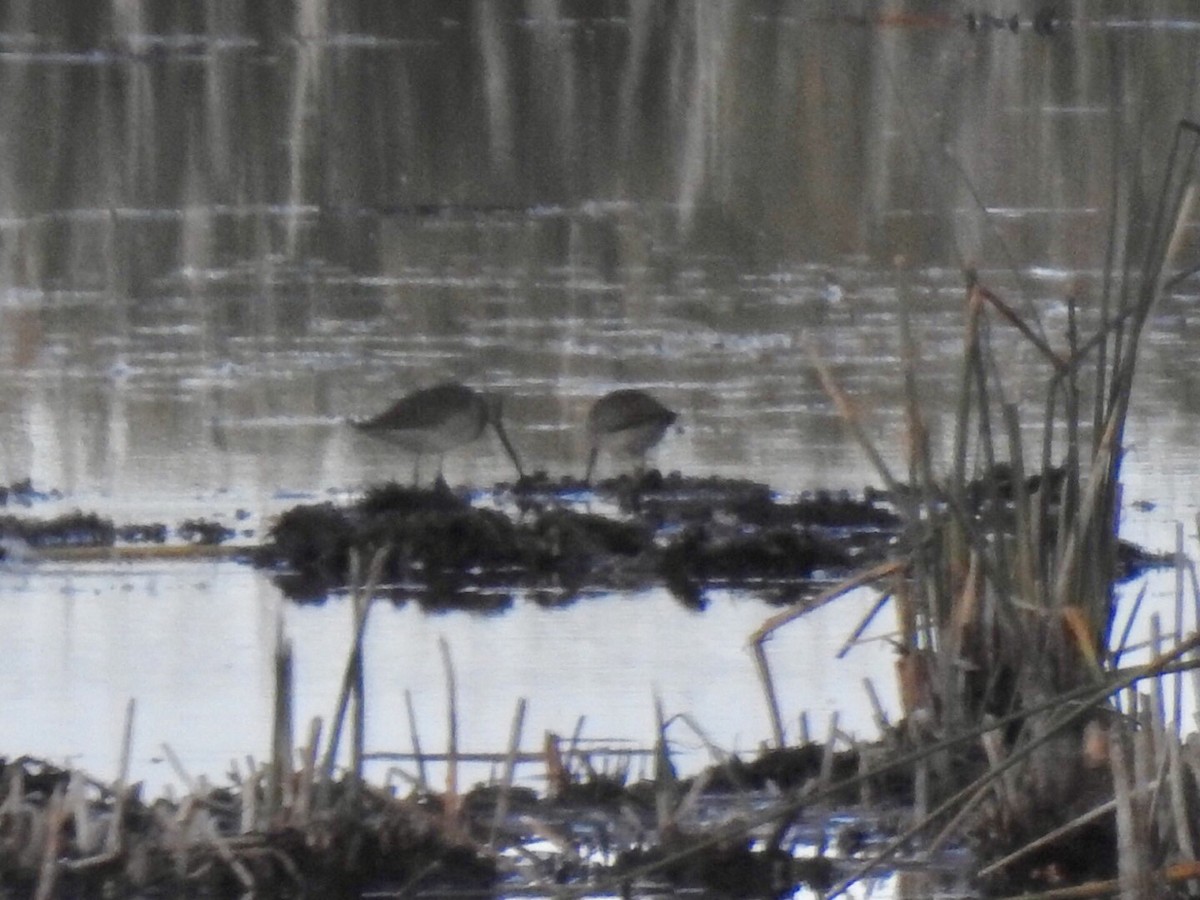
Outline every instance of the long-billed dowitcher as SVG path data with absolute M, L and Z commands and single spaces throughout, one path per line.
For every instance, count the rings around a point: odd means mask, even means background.
M 521 478 L 524 474 L 520 460 L 504 429 L 501 416 L 502 400 L 501 395 L 480 392 L 456 382 L 448 382 L 416 391 L 402 397 L 386 410 L 370 419 L 353 423 L 361 431 L 375 435 L 399 446 L 415 455 L 413 481 L 417 482 L 421 455 L 436 454 L 439 460 L 439 479 L 441 475 L 442 459 L 447 451 L 474 441 L 491 425 Z
M 646 452 L 660 441 L 666 431 L 677 419 L 677 413 L 667 408 L 646 392 L 634 389 L 619 389 L 604 395 L 593 404 L 587 419 L 587 431 L 590 447 L 585 480 L 589 484 L 599 453 L 602 449 L 613 455 L 638 457 L 639 468 L 643 466 Z

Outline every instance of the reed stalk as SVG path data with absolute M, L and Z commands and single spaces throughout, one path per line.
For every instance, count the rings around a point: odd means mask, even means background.
M 161 747 L 163 754 L 175 774 L 184 785 L 188 794 L 193 795 L 197 793 L 197 783 L 186 769 L 178 756 L 169 744 L 163 743 Z
M 1167 775 L 1172 823 L 1175 834 L 1175 842 L 1184 858 L 1196 861 L 1196 847 L 1193 826 L 1188 813 L 1188 794 L 1185 778 L 1186 771 L 1182 759 L 1182 753 L 1179 739 L 1168 741 Z
M 676 798 L 678 782 L 677 775 L 671 756 L 667 733 L 668 724 L 660 697 L 655 694 L 654 703 L 656 730 L 654 765 L 654 788 L 658 828 L 660 835 L 668 832 L 675 827 Z
M 1173 563 L 1174 573 L 1174 627 L 1173 642 L 1182 640 L 1185 630 L 1185 602 L 1186 554 L 1184 548 L 1184 531 L 1182 522 L 1177 522 L 1176 527 Z M 1172 708 L 1172 719 L 1177 729 L 1182 729 L 1184 688 L 1182 673 L 1176 673 L 1172 680 L 1173 703 Z
M 260 829 L 258 791 L 263 779 L 264 771 L 260 768 L 251 767 L 242 783 L 241 803 L 239 831 L 243 835 L 252 833 Z
M 351 801 L 356 804 L 360 798 L 363 775 L 363 755 L 365 750 L 366 692 L 363 653 L 361 642 L 353 656 L 352 687 L 351 747 L 350 784 L 349 796 Z M 356 618 L 366 623 L 366 606 L 371 602 L 369 597 L 356 591 L 353 597 Z
M 630 883 L 730 841 L 740 840 L 762 825 L 784 821 L 825 798 L 841 794 L 860 785 L 863 780 L 915 766 L 935 755 L 978 739 L 986 731 L 1001 729 L 1027 716 L 1055 712 L 1054 722 L 1041 735 L 1011 752 L 1003 764 L 992 769 L 945 800 L 929 814 L 919 817 L 910 828 L 893 838 L 824 895 L 829 899 L 842 894 L 866 875 L 883 865 L 898 851 L 979 791 L 988 789 L 991 781 L 1032 754 L 1039 746 L 1055 738 L 1061 731 L 1091 712 L 1096 704 L 1133 685 L 1177 671 L 1189 671 L 1200 666 L 1200 661 L 1187 658 L 1200 647 L 1200 632 L 1164 654 L 1142 665 L 1107 674 L 1101 683 L 1082 685 L 986 723 L 972 727 L 906 753 L 891 756 L 877 766 L 799 797 L 790 797 L 744 816 L 740 821 L 712 829 L 687 846 L 622 874 L 622 883 Z M 618 884 L 601 882 L 578 889 L 563 888 L 558 892 L 565 897 L 576 897 L 608 889 L 617 890 Z
M 282 621 L 277 630 L 274 658 L 274 697 L 272 727 L 272 744 L 267 791 L 266 810 L 269 819 L 283 808 L 285 787 L 292 774 L 291 764 L 293 752 L 293 655 L 291 642 L 282 635 Z
M 1200 167 L 1200 125 L 1182 121 L 1175 132 L 1163 180 L 1145 232 L 1134 219 L 1124 230 L 1126 246 L 1110 246 L 1098 323 L 1089 334 L 1081 318 L 1077 288 L 1068 292 L 1066 332 L 1055 341 L 971 271 L 966 274 L 962 355 L 957 384 L 957 407 L 944 480 L 938 477 L 919 402 L 919 367 L 910 318 L 902 305 L 905 415 L 909 430 L 908 485 L 898 485 L 829 366 L 810 350 L 813 366 L 828 396 L 909 521 L 902 566 L 887 583 L 900 621 L 901 691 L 906 713 L 926 709 L 925 739 L 966 731 L 992 717 L 1025 709 L 1021 731 L 1005 736 L 1006 747 L 992 742 L 993 762 L 1021 760 L 1035 783 L 1065 790 L 1065 779 L 1055 778 L 1055 752 L 1028 753 L 1066 725 L 1053 712 L 1030 713 L 1046 698 L 1104 682 L 1105 670 L 1119 662 L 1134 616 L 1114 646 L 1123 446 L 1143 332 L 1164 286 L 1178 282 L 1171 270 L 1197 202 Z M 1133 735 L 1132 784 L 1143 785 L 1168 768 L 1182 713 L 1182 674 L 1153 680 L 1148 722 Z M 999 361 L 995 338 L 1005 329 L 1034 354 L 1024 371 L 1045 371 L 1040 453 L 1030 456 L 1024 445 L 1021 410 L 1012 402 L 1005 375 L 1011 364 Z M 802 608 L 773 617 L 751 637 L 777 745 L 783 741 L 782 713 L 763 647 L 765 637 L 806 611 Z M 1185 644 L 1182 532 L 1176 538 L 1176 582 L 1173 632 L 1165 634 L 1157 621 L 1153 651 L 1157 660 Z M 1148 839 L 1148 817 L 1134 810 L 1122 824 L 1139 829 L 1130 846 L 1143 847 Z M 1177 812 L 1179 843 L 1191 842 Z M 966 795 L 957 794 L 957 816 L 964 816 Z M 1120 231 L 1114 211 L 1109 234 L 1115 242 Z M 1127 877 L 1131 890 L 1142 874 Z M 909 293 L 902 273 L 902 299 Z M 1107 691 L 1092 702 L 1107 703 Z
M 130 790 L 129 779 L 132 754 L 133 731 L 136 708 L 136 699 L 130 698 L 127 702 L 123 728 L 117 780 L 114 789 L 115 795 L 111 826 L 105 838 L 104 847 L 105 853 L 116 855 L 123 847 L 123 823 Z
M 351 649 L 344 668 L 340 692 L 334 715 L 331 720 L 328 744 L 322 760 L 320 782 L 318 793 L 318 809 L 326 809 L 332 796 L 333 778 L 342 732 L 351 696 L 362 685 L 361 672 L 364 636 L 369 614 L 383 568 L 390 551 L 386 546 L 376 550 L 371 560 L 366 577 L 362 578 L 357 553 L 352 553 L 352 570 L 355 574 L 352 579 L 354 602 L 352 606 L 354 621 Z
M 520 753 L 520 747 L 527 704 L 525 698 L 519 698 L 511 727 L 509 745 L 505 760 L 503 773 L 488 843 L 489 849 L 495 849 L 497 838 L 507 814 L 511 790 Z
M 830 715 L 823 750 L 818 782 L 821 787 L 827 787 L 832 779 L 833 766 L 835 753 L 834 749 L 837 742 L 839 714 L 835 709 Z
M 1116 740 L 1111 743 L 1110 752 L 1115 798 L 1118 844 L 1118 880 L 1122 897 L 1126 900 L 1149 900 L 1157 895 L 1151 876 L 1150 865 L 1142 851 L 1144 844 L 1138 837 L 1147 829 L 1145 806 L 1139 795 L 1146 785 L 1136 780 L 1127 759 L 1127 752 L 1122 741 Z
M 461 801 L 459 789 L 459 769 L 457 694 L 457 682 L 453 663 L 448 644 L 444 637 L 439 637 L 439 649 L 442 659 L 447 691 L 447 768 L 445 793 L 443 801 L 443 811 L 446 824 L 451 828 L 457 827 Z
M 586 723 L 586 715 L 579 715 L 573 729 L 568 749 L 567 758 L 574 759 L 580 756 L 579 751 L 580 745 L 583 738 L 583 733 Z
M 96 830 L 89 814 L 85 783 L 81 773 L 74 771 L 70 775 L 66 792 L 66 803 L 74 831 L 75 843 L 79 851 L 86 854 L 93 854 L 96 850 Z
M 425 764 L 425 757 L 422 752 L 418 726 L 412 698 L 411 690 L 406 688 L 404 692 L 406 711 L 408 719 L 413 758 L 416 762 L 417 774 L 416 782 L 418 790 L 422 792 L 428 791 L 428 781 Z
M 302 750 L 301 767 L 298 776 L 292 819 L 296 825 L 303 826 L 308 823 L 315 798 L 314 793 L 317 777 L 318 755 L 320 751 L 320 742 L 323 724 L 320 717 L 313 717 L 310 721 L 308 739 Z
M 60 785 L 54 789 L 44 814 L 46 829 L 40 866 L 33 900 L 50 900 L 55 896 L 60 872 L 59 858 L 63 836 L 63 828 L 67 815 L 67 805 L 64 788 Z

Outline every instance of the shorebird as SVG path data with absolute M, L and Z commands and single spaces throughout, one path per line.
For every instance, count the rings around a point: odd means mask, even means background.
M 587 431 L 590 447 L 585 482 L 590 483 L 597 458 L 601 449 L 616 455 L 635 456 L 639 458 L 639 469 L 643 466 L 646 452 L 661 440 L 668 427 L 676 421 L 678 414 L 667 408 L 644 391 L 633 389 L 619 389 L 606 394 L 593 404 L 587 419 Z
M 353 423 L 356 428 L 395 444 L 415 455 L 413 482 L 417 483 L 421 455 L 436 454 L 439 460 L 439 479 L 441 474 L 443 456 L 447 451 L 474 441 L 491 425 L 521 477 L 525 476 L 520 460 L 504 429 L 501 418 L 502 399 L 499 395 L 480 392 L 456 382 L 447 382 L 410 393 L 402 397 L 386 410 L 370 419 Z

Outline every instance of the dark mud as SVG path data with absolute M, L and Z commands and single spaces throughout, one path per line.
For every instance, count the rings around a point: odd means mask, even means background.
M 233 540 L 240 535 L 232 528 L 214 520 L 202 519 L 187 519 L 172 527 L 162 522 L 146 522 L 119 524 L 98 512 L 77 510 L 48 518 L 12 513 L 0 514 L 0 559 L 41 550 L 87 550 L 169 544 L 216 546 Z M 35 508 L 38 504 L 63 500 L 62 492 L 37 490 L 28 479 L 0 488 L 0 507 Z M 245 518 L 247 514 L 239 510 L 235 518 Z M 246 531 L 240 537 L 252 537 L 254 532 Z
M 172 541 L 185 544 L 219 545 L 237 536 L 233 530 L 215 521 L 192 519 L 186 520 L 174 528 L 160 522 L 116 524 L 110 519 L 93 512 L 75 511 L 46 519 L 6 514 L 0 516 L 0 559 L 28 551 L 76 549 L 80 550 L 142 545 L 164 545 Z
M 389 483 L 369 488 L 357 502 L 296 505 L 278 517 L 260 545 L 244 546 L 255 531 L 208 519 L 188 519 L 174 525 L 158 522 L 118 524 L 96 512 L 77 511 L 50 518 L 0 513 L 0 557 L 144 547 L 212 548 L 236 542 L 228 554 L 271 570 L 285 595 L 299 601 L 318 602 L 347 587 L 354 554 L 366 561 L 380 548 L 388 548 L 379 593 L 400 603 L 412 599 L 429 608 L 498 612 L 510 607 L 515 589 L 544 605 L 566 605 L 590 594 L 664 585 L 686 606 L 703 609 L 710 588 L 749 590 L 771 603 L 790 603 L 817 592 L 833 581 L 889 557 L 902 555 L 911 541 L 899 510 L 905 498 L 870 489 L 859 495 L 828 490 L 789 498 L 753 481 L 666 475 L 653 470 L 589 485 L 576 479 L 534 476 L 484 492 L 454 491 L 441 482 L 427 489 Z M 1019 488 L 1000 465 L 990 479 L 973 482 L 964 499 L 990 527 L 1005 528 L 1006 508 Z M 1123 541 L 1119 547 L 1120 579 L 1171 560 Z M 27 506 L 61 497 L 24 482 L 0 489 L 5 504 Z M 1020 486 L 1027 493 L 1058 485 L 1053 471 L 1046 480 L 1035 475 Z
M 812 584 L 882 557 L 900 533 L 900 519 L 884 502 L 830 493 L 782 500 L 765 485 L 746 481 L 688 478 L 651 471 L 636 478 L 611 479 L 592 487 L 576 480 L 535 477 L 499 487 L 486 498 L 491 506 L 439 484 L 427 490 L 388 484 L 370 488 L 361 500 L 349 506 L 326 504 L 295 507 L 279 517 L 255 557 L 257 564 L 275 569 L 280 586 L 294 599 L 318 599 L 346 586 L 352 550 L 369 557 L 377 547 L 390 547 L 383 579 L 399 595 L 438 605 L 494 608 L 497 589 L 526 588 L 542 603 L 566 603 L 587 592 L 666 585 L 688 604 L 703 605 L 705 588 L 716 586 L 751 587 L 774 599 L 785 601 Z
M 588 593 L 665 585 L 684 604 L 703 609 L 709 588 L 749 589 L 770 602 L 787 603 L 814 593 L 834 580 L 903 552 L 907 532 L 892 496 L 871 489 L 859 496 L 829 491 L 784 498 L 762 484 L 748 481 L 661 474 L 652 470 L 639 476 L 611 479 L 593 486 L 571 479 L 526 478 L 481 496 L 455 492 L 441 483 L 425 490 L 390 484 L 371 487 L 358 503 L 296 506 L 279 517 L 255 555 L 256 564 L 273 569 L 280 587 L 294 600 L 318 601 L 347 586 L 353 552 L 368 558 L 379 548 L 389 547 L 381 592 L 398 601 L 413 599 L 432 607 L 493 611 L 507 607 L 516 588 L 544 604 L 567 604 Z M 968 502 L 987 508 L 987 501 L 1010 501 L 1015 487 L 999 478 L 975 489 Z M 1122 546 L 1123 577 L 1165 560 L 1128 544 Z M 1041 480 L 1031 479 L 1024 488 L 1037 490 Z

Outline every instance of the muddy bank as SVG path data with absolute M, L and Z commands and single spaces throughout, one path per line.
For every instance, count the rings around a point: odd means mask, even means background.
M 425 490 L 389 484 L 372 487 L 352 506 L 324 504 L 295 507 L 281 515 L 254 556 L 257 564 L 275 569 L 280 586 L 295 599 L 319 599 L 346 584 L 352 549 L 368 554 L 380 547 L 392 547 L 383 579 L 398 598 L 416 597 L 422 603 L 473 608 L 507 602 L 503 588 L 529 588 L 540 603 L 566 603 L 589 591 L 631 590 L 664 583 L 685 602 L 700 605 L 709 586 L 754 587 L 772 599 L 788 600 L 814 579 L 830 578 L 882 556 L 899 535 L 899 519 L 884 501 L 825 493 L 797 499 L 779 499 L 767 486 L 747 481 L 688 478 L 651 471 L 639 477 L 612 479 L 590 488 L 579 480 L 528 478 L 475 499 L 440 485 Z
M 771 602 L 789 603 L 840 577 L 905 551 L 909 537 L 892 495 L 870 489 L 859 495 L 831 491 L 784 498 L 763 484 L 740 480 L 665 475 L 655 471 L 608 480 L 591 487 L 577 480 L 531 477 L 476 496 L 453 492 L 443 484 L 422 490 L 390 483 L 369 488 L 361 500 L 349 505 L 324 504 L 296 506 L 279 517 L 254 555 L 256 564 L 273 569 L 280 587 L 295 600 L 319 600 L 346 585 L 352 550 L 368 556 L 381 547 L 391 547 L 383 577 L 385 595 L 438 607 L 496 610 L 511 603 L 509 588 L 522 588 L 542 604 L 566 604 L 587 593 L 665 585 L 683 603 L 702 608 L 710 587 L 749 589 Z M 1164 560 L 1135 546 L 1122 544 L 1123 578 Z M 985 510 L 998 491 L 978 489 L 970 501 Z
M 390 482 L 368 488 L 355 503 L 298 504 L 279 515 L 265 536 L 238 525 L 250 515 L 238 509 L 227 522 L 210 519 L 119 524 L 97 511 L 75 511 L 44 519 L 26 511 L 0 513 L 0 559 L 80 559 L 153 555 L 178 556 L 211 551 L 267 568 L 289 599 L 316 603 L 347 586 L 353 553 L 368 557 L 381 547 L 389 548 L 380 593 L 400 603 L 412 599 L 430 608 L 499 611 L 510 606 L 514 588 L 545 605 L 565 605 L 589 594 L 664 585 L 684 604 L 703 609 L 709 588 L 749 590 L 771 603 L 791 603 L 854 571 L 909 551 L 913 541 L 898 510 L 906 498 L 867 488 L 861 495 L 826 490 L 789 498 L 753 481 L 668 475 L 652 470 L 637 477 L 623 476 L 590 486 L 576 479 L 533 476 L 484 491 L 453 490 L 442 483 L 419 489 Z M 991 481 L 973 483 L 965 497 L 991 527 L 1002 527 L 1015 490 L 1002 467 Z M 0 504 L 28 508 L 62 497 L 24 482 L 0 489 Z M 1121 579 L 1170 560 L 1123 541 L 1119 548 Z
M 36 516 L 28 512 L 43 504 L 64 500 L 59 490 L 40 490 L 28 479 L 8 485 L 0 485 L 0 508 L 21 508 L 22 512 L 0 512 L 0 560 L 17 558 L 37 560 L 39 553 L 61 551 L 64 558 L 69 559 L 71 550 L 95 550 L 169 545 L 214 547 L 237 539 L 246 540 L 256 537 L 252 529 L 240 530 L 212 519 L 188 518 L 172 525 L 162 522 L 117 523 L 102 512 L 75 510 L 49 517 Z M 239 510 L 231 516 L 236 522 L 250 517 L 244 510 Z

